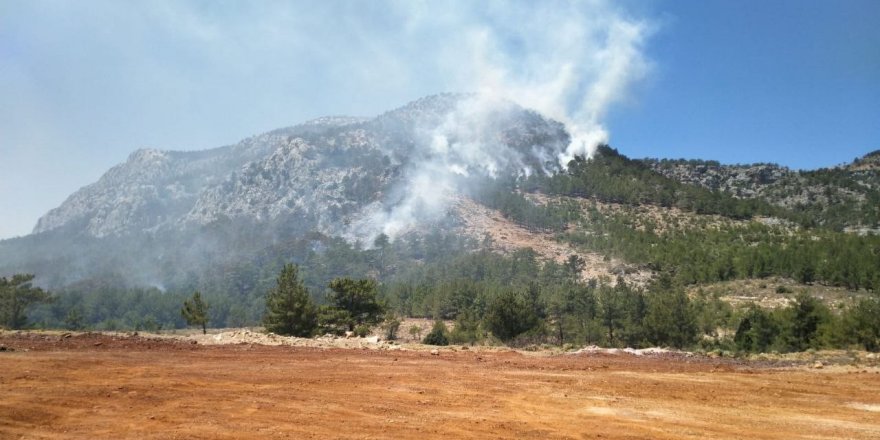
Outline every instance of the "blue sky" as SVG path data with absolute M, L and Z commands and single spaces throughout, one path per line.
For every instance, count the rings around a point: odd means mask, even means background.
M 202 149 L 233 143 L 248 136 L 327 114 L 374 115 L 433 92 L 474 90 L 486 84 L 486 63 L 521 90 L 569 58 L 577 65 L 573 72 L 586 78 L 576 89 L 602 81 L 591 51 L 602 49 L 601 35 L 579 35 L 577 27 L 601 32 L 608 20 L 637 25 L 623 77 L 610 82 L 611 98 L 597 114 L 611 144 L 629 156 L 707 158 L 729 163 L 766 161 L 803 169 L 835 165 L 880 147 L 880 2 L 874 0 L 808 1 L 707 1 L 543 2 L 493 3 L 471 2 L 217 2 L 19 1 L 1 0 L 0 17 L 0 238 L 27 234 L 40 216 L 139 148 Z M 488 31 L 488 46 L 478 44 Z
M 633 105 L 618 107 L 608 122 L 614 145 L 631 156 L 711 158 L 727 163 L 775 162 L 796 168 L 814 168 L 842 163 L 880 147 L 880 1 L 814 1 L 713 1 L 669 1 L 652 4 L 653 15 L 663 21 L 662 28 L 655 34 L 646 51 L 657 67 L 637 93 Z

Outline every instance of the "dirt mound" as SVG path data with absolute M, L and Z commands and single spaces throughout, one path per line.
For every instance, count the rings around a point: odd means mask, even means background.
M 692 356 L 692 353 L 669 350 L 669 349 L 655 347 L 643 349 L 625 348 L 620 349 L 616 348 L 604 348 L 596 346 L 589 346 L 581 349 L 566 353 L 570 355 L 587 354 L 603 354 L 616 355 L 621 354 L 637 356 L 650 355 L 663 355 L 672 353 L 684 356 Z
M 236 330 L 225 331 L 204 335 L 191 335 L 186 338 L 205 345 L 254 344 L 273 346 L 280 345 L 298 347 L 327 348 L 366 348 L 386 350 L 398 350 L 402 348 L 398 345 L 390 342 L 380 340 L 375 336 L 364 338 L 348 338 L 329 335 L 313 338 L 304 338 L 276 335 L 278 334 L 252 331 L 248 329 L 234 329 Z M 169 336 L 175 339 L 176 336 Z

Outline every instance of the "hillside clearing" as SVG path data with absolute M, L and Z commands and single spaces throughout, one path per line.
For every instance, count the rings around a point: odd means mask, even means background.
M 491 249 L 505 254 L 509 254 L 519 249 L 528 248 L 532 249 L 543 259 L 563 263 L 572 255 L 577 255 L 584 260 L 585 266 L 581 274 L 581 280 L 604 279 L 609 284 L 614 285 L 618 276 L 622 276 L 629 285 L 644 286 L 650 281 L 652 275 L 650 271 L 637 268 L 615 258 L 606 258 L 600 254 L 578 250 L 566 243 L 557 241 L 552 234 L 529 231 L 525 228 L 506 218 L 499 212 L 463 197 L 458 199 L 455 208 L 464 224 L 464 232 L 474 238 L 481 239 L 488 235 L 492 239 Z

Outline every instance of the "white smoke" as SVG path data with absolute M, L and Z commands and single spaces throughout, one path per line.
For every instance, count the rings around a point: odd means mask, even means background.
M 539 163 L 545 172 L 567 165 L 576 155 L 591 156 L 598 145 L 608 142 L 608 134 L 602 120 L 613 105 L 627 99 L 631 86 L 648 74 L 649 64 L 643 53 L 643 45 L 654 27 L 647 21 L 633 18 L 607 0 L 545 2 L 457 3 L 455 7 L 432 9 L 427 3 L 399 3 L 406 20 L 406 33 L 417 35 L 426 26 L 436 33 L 438 29 L 447 29 L 448 47 L 436 54 L 424 54 L 440 58 L 438 64 L 447 71 L 457 89 L 477 92 L 472 98 L 464 100 L 437 126 L 424 128 L 418 142 L 419 153 L 409 169 L 402 197 L 388 207 L 376 202 L 352 226 L 353 235 L 370 239 L 381 232 L 393 238 L 416 225 L 445 212 L 453 195 L 460 192 L 461 179 L 476 174 L 495 176 L 500 170 L 514 168 L 525 174 L 535 172 L 528 163 Z M 493 116 L 513 102 L 564 124 L 570 136 L 569 145 L 535 145 L 530 151 L 533 161 L 491 136 Z
M 647 75 L 650 66 L 643 53 L 643 45 L 654 28 L 649 22 L 629 17 L 610 2 L 596 0 L 584 2 L 541 2 L 496 5 L 490 11 L 499 23 L 516 23 L 510 27 L 484 26 L 472 32 L 470 57 L 475 71 L 473 79 L 478 85 L 481 95 L 509 99 L 564 123 L 571 136 L 571 144 L 556 157 L 563 168 L 576 155 L 591 156 L 597 146 L 608 141 L 608 133 L 602 122 L 607 112 L 614 104 L 626 99 L 631 85 Z
M 498 102 L 486 96 L 475 95 L 458 100 L 454 110 L 446 114 L 440 123 L 416 128 L 416 146 L 404 180 L 404 187 L 397 189 L 400 197 L 386 206 L 381 201 L 368 206 L 351 228 L 353 237 L 368 240 L 382 232 L 392 238 L 408 230 L 414 225 L 442 217 L 454 196 L 462 191 L 463 180 L 476 175 L 494 177 L 503 170 L 518 170 L 526 175 L 533 171 L 528 164 L 529 156 L 551 162 L 551 155 L 539 146 L 535 146 L 528 152 L 518 151 L 493 136 L 497 132 L 493 129 L 495 120 L 505 121 L 510 112 L 518 109 L 509 102 Z

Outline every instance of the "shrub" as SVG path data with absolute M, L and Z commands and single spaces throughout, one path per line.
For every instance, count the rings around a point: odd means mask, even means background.
M 387 321 L 384 327 L 385 333 L 385 339 L 391 341 L 397 339 L 397 333 L 400 327 L 401 323 L 398 319 L 392 318 L 388 321 Z
M 479 326 L 480 322 L 471 312 L 464 312 L 459 315 L 455 325 L 449 336 L 450 342 L 457 344 L 475 344 L 481 337 Z
M 426 336 L 423 341 L 424 344 L 430 345 L 445 346 L 449 344 L 449 341 L 447 335 L 447 330 L 445 325 L 442 320 L 437 320 L 434 324 L 431 331 Z
M 370 333 L 371 330 L 369 326 L 365 325 L 358 325 L 354 330 L 354 335 L 358 337 L 367 337 Z

